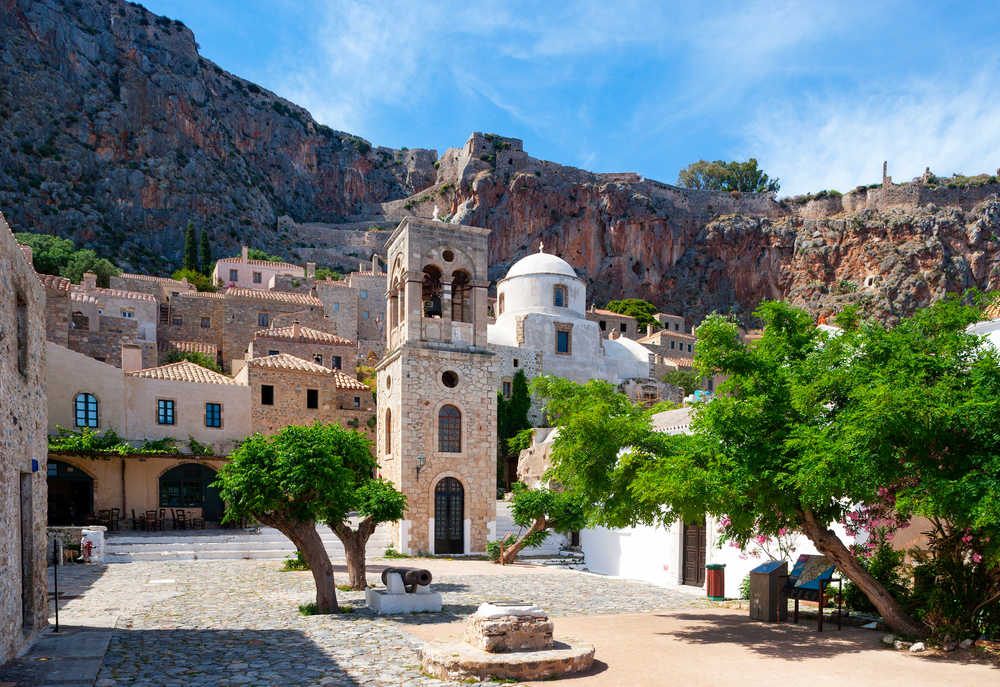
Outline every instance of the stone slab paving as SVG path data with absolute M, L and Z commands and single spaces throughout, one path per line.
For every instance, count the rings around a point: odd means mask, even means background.
M 484 600 L 503 598 L 529 598 L 554 616 L 620 613 L 710 606 L 710 602 L 694 594 L 639 583 L 569 571 L 459 575 L 464 566 L 472 572 L 483 568 L 459 561 L 436 573 L 434 588 L 442 592 L 445 606 L 443 613 L 380 618 L 363 608 L 363 592 L 337 592 L 341 604 L 352 607 L 354 612 L 331 616 L 301 616 L 297 606 L 315 597 L 310 573 L 281 573 L 275 561 L 198 561 L 194 562 L 139 562 L 95 568 L 63 568 L 62 578 L 80 577 L 75 598 L 63 602 L 63 623 L 78 621 L 96 628 L 102 621 L 116 626 L 95 684 L 101 687 L 186 687 L 244 685 L 418 687 L 467 684 L 440 681 L 420 673 L 418 652 L 424 641 L 405 631 L 409 624 L 449 623 L 468 615 Z M 370 574 L 369 583 L 378 584 L 377 574 Z M 403 564 L 418 566 L 422 563 L 414 559 Z

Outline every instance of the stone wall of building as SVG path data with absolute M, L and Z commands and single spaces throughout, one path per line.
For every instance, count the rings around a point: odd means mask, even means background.
M 17 244 L 4 218 L 0 214 L 0 448 L 0 607 L 0 663 L 9 660 L 47 624 L 46 537 L 47 492 L 46 487 L 46 437 L 47 405 L 44 391 L 46 331 L 45 310 L 45 290 Z
M 89 328 L 70 327 L 68 335 L 68 347 L 95 359 L 121 368 L 121 349 L 123 344 L 135 344 L 142 348 L 142 367 L 151 367 L 157 364 L 158 355 L 156 342 L 146 340 L 139 335 L 137 321 L 118 317 L 98 315 L 96 321 L 91 318 Z
M 48 275 L 38 275 L 45 289 L 46 298 L 45 303 L 46 336 L 48 340 L 67 346 L 71 324 L 70 281 L 63 277 Z
M 343 281 L 324 280 L 316 282 L 315 296 L 324 304 L 324 310 L 331 323 L 332 332 L 354 341 L 358 340 L 358 293 Z
M 246 374 L 250 389 L 252 431 L 269 435 L 277 432 L 289 425 L 307 425 L 317 422 L 334 422 L 362 432 L 370 439 L 375 439 L 375 405 L 370 390 L 345 390 L 337 387 L 334 375 L 305 372 L 301 371 L 265 368 L 252 364 L 247 365 Z M 263 405 L 261 388 L 264 384 L 273 388 L 273 405 Z M 318 392 L 318 408 L 312 409 L 307 407 L 307 392 L 310 388 Z
M 280 353 L 287 353 L 302 359 L 313 362 L 328 368 L 334 368 L 333 361 L 335 356 L 340 358 L 341 365 L 337 368 L 352 376 L 356 374 L 357 358 L 357 346 L 352 342 L 338 344 L 319 341 L 312 341 L 305 338 L 272 337 L 259 332 L 254 338 L 250 347 L 250 358 L 268 355 L 273 351 Z
M 368 270 L 364 271 L 353 272 L 347 277 L 348 285 L 358 293 L 358 315 L 357 326 L 358 330 L 357 339 L 372 340 L 385 339 L 386 313 L 385 297 L 386 285 L 386 273 Z
M 110 277 L 110 288 L 119 290 L 146 293 L 157 299 L 158 303 L 165 304 L 176 294 L 194 292 L 196 288 L 185 280 L 177 280 L 170 278 L 139 274 L 123 273 L 119 275 Z

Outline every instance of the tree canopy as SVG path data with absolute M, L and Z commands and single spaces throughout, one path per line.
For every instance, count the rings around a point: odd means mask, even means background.
M 184 361 L 188 361 L 216 372 L 223 373 L 215 359 L 205 353 L 193 351 L 172 351 L 165 359 L 164 364 L 169 364 Z
M 195 230 L 192 223 L 188 222 L 185 232 L 185 238 L 183 254 L 183 269 L 187 271 L 196 272 L 200 272 L 201 268 L 199 260 L 199 250 L 198 241 Z
M 518 450 L 511 446 L 510 441 L 520 432 L 531 427 L 531 423 L 528 416 L 531 405 L 531 399 L 525 374 L 523 370 L 519 369 L 512 379 L 510 398 L 505 398 L 503 394 L 498 392 L 498 439 L 497 443 L 498 475 L 498 483 L 511 483 L 514 477 L 507 474 L 510 462 L 517 459 Z
M 93 250 L 87 249 L 77 250 L 72 240 L 46 234 L 23 232 L 15 234 L 16 240 L 32 248 L 32 258 L 35 269 L 38 273 L 64 276 L 75 283 L 79 283 L 84 273 L 89 271 L 97 274 L 97 282 L 99 286 L 107 287 L 111 277 L 120 273 L 120 269 L 109 260 L 98 256 Z
M 616 300 L 609 301 L 605 307 L 607 310 L 621 314 L 631 316 L 636 318 L 641 328 L 649 325 L 659 326 L 654 317 L 658 311 L 657 307 L 651 303 L 642 299 L 636 298 L 630 298 L 626 299 Z
M 653 433 L 647 418 L 611 389 L 592 382 L 582 386 L 547 380 L 535 387 L 561 430 L 553 446 L 553 477 L 584 496 L 591 521 L 611 526 L 687 520 L 710 514 L 725 524 L 724 536 L 743 546 L 757 536 L 777 536 L 788 531 L 802 532 L 864 593 L 892 627 L 907 634 L 922 634 L 945 624 L 968 631 L 978 613 L 995 606 L 1000 596 L 1000 373 L 997 354 L 964 329 L 980 315 L 978 309 L 952 298 L 920 311 L 893 328 L 861 320 L 850 310 L 837 319 L 842 328 L 835 336 L 816 326 L 809 314 L 779 302 L 764 303 L 755 313 L 766 324 L 760 341 L 744 345 L 734 322 L 714 314 L 698 328 L 699 349 L 694 362 L 700 373 L 727 375 L 714 400 L 696 407 L 691 436 Z M 935 525 L 929 543 L 937 565 L 952 561 L 946 577 L 960 581 L 940 596 L 966 599 L 960 611 L 922 608 L 915 616 L 859 563 L 859 556 L 829 529 L 830 523 L 867 519 L 878 526 L 901 526 L 910 516 L 925 516 Z
M 755 193 L 777 192 L 781 187 L 778 178 L 771 178 L 762 170 L 758 168 L 758 162 L 754 157 L 744 162 L 716 160 L 712 162 L 700 160 L 689 165 L 680 171 L 677 183 L 684 188 Z

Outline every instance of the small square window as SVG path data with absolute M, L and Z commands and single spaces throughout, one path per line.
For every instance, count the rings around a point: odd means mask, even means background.
M 673 349 L 675 348 L 675 341 L 671 340 L 670 343 L 670 348 Z
M 206 427 L 219 428 L 222 426 L 222 408 L 221 404 L 215 403 L 205 403 L 205 423 Z
M 135 311 L 129 310 L 121 310 L 121 317 L 124 318 L 128 319 L 132 319 L 135 317 L 134 312 Z
M 558 285 L 554 287 L 553 296 L 553 302 L 555 307 L 567 307 L 567 291 L 565 286 Z
M 322 365 L 323 363 L 323 356 L 319 354 L 314 354 L 313 359 L 313 361 L 317 364 Z
M 514 360 L 513 358 L 513 366 L 514 368 L 518 368 L 519 366 L 519 360 L 515 358 Z
M 679 325 L 678 323 L 674 323 L 674 329 L 675 331 L 679 331 Z
M 206 317 L 202 317 L 201 320 L 200 324 L 201 328 L 206 328 L 206 329 L 211 327 L 211 323 L 210 318 Z
M 307 408 L 312 409 L 318 409 L 318 389 L 307 389 L 307 393 L 306 404 Z
M 354 397 L 353 400 L 353 407 L 356 408 L 360 408 L 361 401 L 360 397 Z
M 566 331 L 557 331 L 556 352 L 566 354 L 570 353 L 570 332 Z
M 627 329 L 626 324 L 625 322 L 621 322 L 620 325 L 620 330 L 622 333 L 626 333 Z
M 365 299 L 367 299 L 368 295 L 368 294 L 367 290 L 361 290 L 360 293 L 360 298 Z
M 334 303 L 333 306 L 333 311 L 335 312 L 339 311 L 340 307 L 340 304 L 338 303 Z
M 269 324 L 269 317 L 268 313 L 258 313 L 258 325 L 262 327 L 267 327 Z
M 279 351 L 277 350 L 269 350 L 268 353 L 269 356 L 274 356 L 279 355 Z
M 274 405 L 274 387 L 271 385 L 261 385 L 261 405 Z
M 364 319 L 369 319 L 370 315 L 369 311 L 364 311 L 363 315 Z
M 502 393 L 505 398 L 510 398 L 512 394 L 512 382 L 505 380 L 502 383 Z
M 605 331 L 606 329 L 606 321 L 602 320 L 600 321 L 599 322 L 599 327 L 601 331 Z
M 262 273 L 260 272 L 255 271 L 252 275 L 253 283 L 258 284 L 262 283 Z
M 157 423 L 163 425 L 171 425 L 175 424 L 175 402 L 172 400 L 167 400 L 161 399 L 157 401 Z
M 238 270 L 234 269 L 230 269 L 229 274 L 229 280 L 233 282 L 239 281 L 238 280 Z
M 183 321 L 182 317 L 176 316 L 172 318 L 172 324 L 175 326 L 181 326 L 183 325 Z
M 690 344 L 687 345 L 687 350 L 688 352 L 692 352 L 692 345 Z
M 331 367 L 338 370 L 342 369 L 342 356 L 332 356 L 331 361 Z

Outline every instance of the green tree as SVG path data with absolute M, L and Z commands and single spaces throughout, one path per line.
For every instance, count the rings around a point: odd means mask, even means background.
M 338 281 L 343 279 L 343 275 L 338 271 L 325 268 L 317 268 L 315 275 L 316 280 L 324 280 L 329 277 L 331 280 Z
M 221 374 L 223 372 L 215 360 L 207 354 L 199 352 L 191 352 L 173 351 L 165 358 L 165 364 L 178 363 L 176 362 L 188 361 Z
M 625 315 L 631 316 L 636 318 L 640 327 L 644 328 L 648 325 L 660 326 L 654 318 L 658 311 L 657 307 L 651 303 L 642 299 L 634 298 L 615 300 L 608 302 L 605 308 L 610 311 Z
M 528 415 L 531 405 L 531 398 L 525 373 L 520 368 L 512 379 L 511 397 L 507 399 L 499 392 L 497 409 L 498 415 L 497 449 L 498 471 L 498 479 L 503 479 L 506 475 L 506 467 L 509 461 L 519 455 L 510 444 L 509 440 L 523 430 L 532 427 Z
M 356 490 L 359 470 L 373 462 L 370 452 L 370 443 L 363 435 L 334 424 L 317 423 L 309 427 L 289 426 L 269 438 L 256 433 L 244 440 L 232 454 L 230 462 L 222 467 L 215 482 L 226 505 L 225 522 L 250 517 L 277 529 L 287 536 L 307 560 L 316 588 L 316 606 L 321 614 L 338 610 L 332 565 L 317 530 L 317 522 L 346 514 L 358 500 Z
M 684 391 L 685 396 L 689 395 L 699 388 L 699 383 L 698 374 L 693 369 L 680 369 L 668 371 L 664 376 L 664 381 L 669 384 L 679 387 Z
M 343 543 L 350 586 L 356 590 L 364 590 L 367 586 L 366 573 L 366 543 L 379 524 L 398 521 L 402 518 L 406 507 L 406 497 L 390 483 L 384 480 L 370 478 L 376 463 L 372 460 L 369 465 L 359 466 L 360 470 L 356 475 L 357 486 L 354 492 L 354 499 L 344 511 L 342 506 L 327 513 L 325 518 L 333 531 Z M 360 518 L 356 526 L 352 526 L 347 516 L 350 510 L 358 511 Z
M 84 249 L 74 252 L 60 273 L 74 283 L 79 283 L 82 279 L 85 272 L 94 272 L 97 276 L 97 285 L 103 287 L 109 287 L 110 277 L 120 274 L 120 269 L 105 258 L 99 258 L 93 250 Z
M 686 188 L 755 193 L 776 192 L 781 188 L 778 178 L 772 179 L 758 167 L 758 162 L 754 157 L 744 162 L 734 161 L 727 162 L 719 160 L 712 162 L 700 160 L 681 170 L 678 177 L 678 185 Z
M 192 223 L 190 222 L 186 226 L 183 259 L 183 269 L 195 272 L 200 272 L 200 266 L 198 256 L 198 244 L 196 238 L 196 233 Z
M 520 551 L 527 546 L 539 546 L 549 535 L 550 529 L 561 532 L 568 532 L 581 529 L 587 524 L 582 501 L 577 495 L 544 487 L 530 489 L 520 482 L 514 482 L 513 487 L 513 495 L 511 503 L 511 513 L 513 521 L 520 529 L 519 534 L 512 534 L 499 544 L 497 562 L 503 565 L 513 563 Z
M 197 272 L 185 269 L 174 271 L 171 277 L 177 280 L 187 279 L 188 283 L 192 285 L 200 292 L 216 292 L 218 288 L 212 281 L 211 277 L 207 276 L 201 272 Z
M 201 273 L 207 276 L 211 275 L 213 268 L 213 260 L 212 251 L 207 229 L 203 228 L 200 232 L 200 263 Z
M 284 260 L 279 256 L 268 254 L 260 249 L 252 248 L 248 250 L 248 259 L 255 260 L 260 260 L 274 262 L 284 262 Z
M 835 337 L 818 328 L 807 313 L 781 303 L 764 303 L 754 314 L 766 323 L 762 338 L 752 347 L 742 343 L 735 323 L 713 314 L 698 328 L 699 348 L 694 364 L 701 374 L 721 373 L 728 377 L 713 400 L 696 408 L 691 437 L 653 433 L 647 419 L 608 395 L 594 404 L 585 387 L 569 394 L 557 384 L 552 395 L 561 432 L 553 445 L 553 477 L 583 495 L 593 521 L 611 526 L 693 519 L 707 513 L 727 522 L 725 537 L 743 547 L 758 535 L 773 537 L 784 531 L 801 531 L 864 594 L 892 628 L 904 634 L 921 635 L 927 631 L 861 563 L 857 555 L 828 526 L 834 522 L 849 522 L 865 510 L 896 521 L 912 515 L 924 515 L 943 528 L 941 537 L 959 547 L 959 569 L 979 582 L 979 601 L 963 605 L 967 619 L 1000 597 L 1000 516 L 1000 367 L 996 354 L 964 329 L 979 316 L 976 309 L 949 298 L 890 328 L 859 320 L 854 310 L 837 320 L 845 328 Z M 586 436 L 576 436 L 562 427 L 586 427 Z
M 72 240 L 50 235 L 24 232 L 14 234 L 17 241 L 32 248 L 33 264 L 36 271 L 42 274 L 60 275 L 75 251 L 75 246 Z

